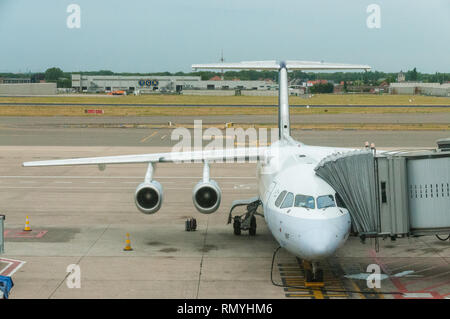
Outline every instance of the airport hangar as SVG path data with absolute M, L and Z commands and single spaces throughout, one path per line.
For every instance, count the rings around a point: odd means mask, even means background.
M 92 75 L 72 74 L 72 87 L 78 92 L 100 93 L 118 90 L 123 90 L 132 93 L 146 94 L 166 92 L 181 92 L 184 90 L 240 90 L 268 90 L 275 89 L 272 81 L 265 80 L 253 81 L 229 80 L 216 79 L 203 81 L 200 76 L 122 76 L 100 75 Z

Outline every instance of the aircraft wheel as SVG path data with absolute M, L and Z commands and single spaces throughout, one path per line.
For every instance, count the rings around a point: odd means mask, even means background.
M 251 236 L 255 236 L 256 234 L 256 226 L 257 228 L 256 221 L 256 217 L 254 216 L 252 216 L 250 222 L 249 235 Z
M 237 216 L 234 218 L 233 227 L 234 231 L 234 235 L 241 235 L 241 223 L 240 218 L 241 217 Z
M 314 281 L 319 282 L 323 282 L 323 270 L 321 269 L 317 269 L 316 272 L 315 276 Z
M 306 269 L 305 272 L 305 281 L 308 282 L 313 282 L 314 280 L 314 276 L 312 270 L 308 269 Z

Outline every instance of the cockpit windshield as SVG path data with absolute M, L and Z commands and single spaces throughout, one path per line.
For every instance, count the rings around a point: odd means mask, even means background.
M 280 208 L 287 208 L 292 207 L 294 199 L 294 197 L 293 193 L 289 192 L 286 196 Z
M 333 195 L 323 195 L 325 196 L 321 196 L 317 197 L 317 205 L 318 209 L 323 209 L 329 207 L 334 207 L 336 206 L 335 201 Z
M 287 192 L 288 191 L 282 191 L 279 195 L 275 202 L 275 206 L 278 207 L 280 206 Z
M 314 197 L 306 195 L 298 194 L 295 197 L 295 207 L 301 207 L 309 209 L 313 209 L 315 208 L 315 204 Z

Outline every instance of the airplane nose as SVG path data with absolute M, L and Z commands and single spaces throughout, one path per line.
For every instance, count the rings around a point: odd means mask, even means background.
M 337 229 L 332 228 L 324 229 L 317 228 L 310 230 L 301 235 L 300 240 L 301 248 L 302 246 L 303 258 L 304 258 L 310 261 L 314 261 L 326 258 L 333 254 L 336 250 L 339 244 L 339 239 L 337 235 L 338 234 Z

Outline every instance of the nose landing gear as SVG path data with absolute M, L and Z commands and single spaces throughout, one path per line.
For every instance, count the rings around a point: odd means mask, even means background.
M 323 270 L 319 268 L 319 263 L 315 262 L 312 263 L 307 261 L 303 260 L 303 267 L 305 271 L 305 287 L 324 287 L 324 281 Z

